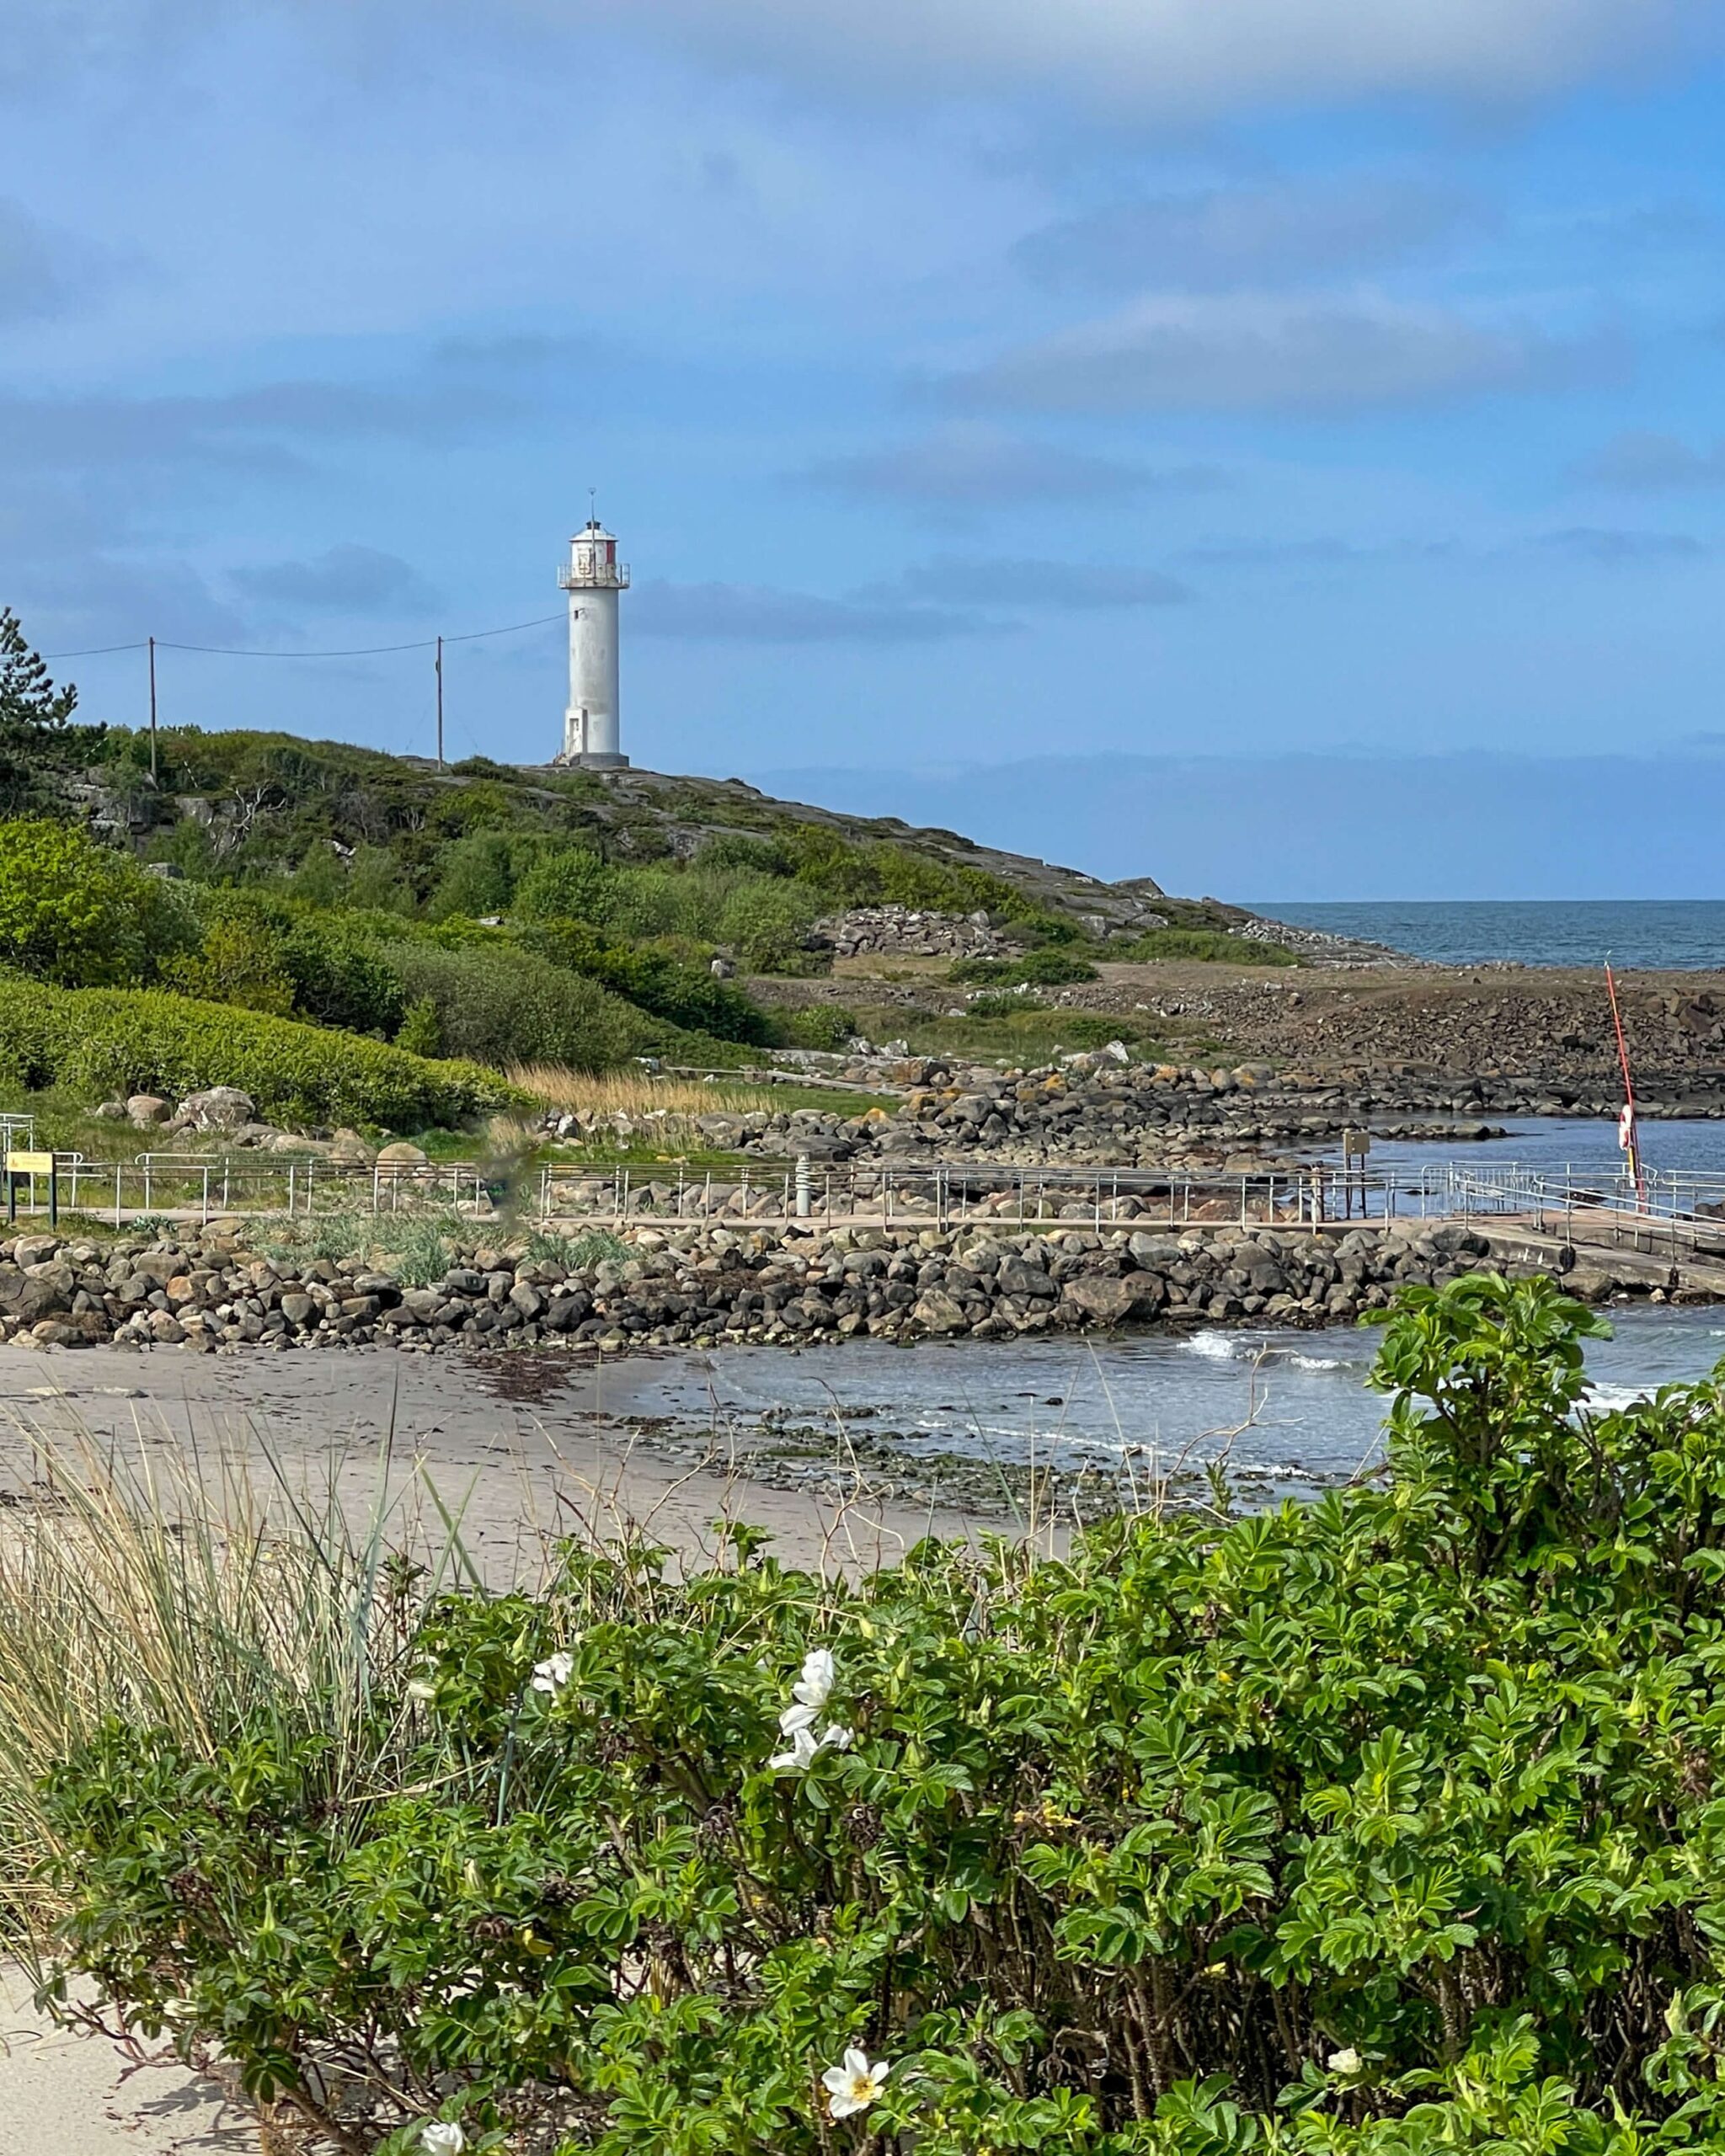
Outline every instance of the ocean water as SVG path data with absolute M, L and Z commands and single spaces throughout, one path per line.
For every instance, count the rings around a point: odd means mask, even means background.
M 1418 957 L 1456 965 L 1505 960 L 1527 965 L 1597 967 L 1608 958 L 1621 967 L 1693 969 L 1725 967 L 1725 900 L 1550 901 L 1262 902 L 1253 910 L 1292 923 L 1377 942 Z

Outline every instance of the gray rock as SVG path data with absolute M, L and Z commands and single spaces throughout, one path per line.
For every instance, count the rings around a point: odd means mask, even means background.
M 160 1097 L 141 1094 L 131 1097 L 125 1104 L 125 1114 L 134 1127 L 142 1129 L 154 1128 L 164 1123 L 170 1113 L 170 1103 Z
M 912 1317 L 924 1331 L 939 1337 L 969 1330 L 971 1321 L 956 1299 L 939 1288 L 931 1288 L 921 1295 L 912 1309 Z
M 238 1131 L 256 1120 L 256 1104 L 252 1097 L 237 1088 L 220 1086 L 187 1097 L 180 1102 L 176 1120 L 200 1130 Z
M 1162 1283 L 1153 1276 L 1140 1273 L 1117 1277 L 1084 1275 L 1066 1283 L 1062 1298 L 1063 1303 L 1077 1310 L 1089 1321 L 1104 1326 L 1117 1326 L 1153 1315 L 1163 1299 Z

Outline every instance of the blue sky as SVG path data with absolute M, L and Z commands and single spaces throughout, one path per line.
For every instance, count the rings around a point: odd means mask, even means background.
M 1717 586 L 1725 536 L 1725 23 L 1701 0 L 644 0 L 626 10 L 517 0 L 309 0 L 238 8 L 218 0 L 13 0 L 0 72 L 0 592 L 51 651 L 136 638 L 298 650 L 409 641 L 555 613 L 554 566 L 594 488 L 635 572 L 625 614 L 624 747 L 654 769 L 818 775 L 933 776 L 962 805 L 969 770 L 1022 771 L 1012 835 L 1033 827 L 1040 758 L 1416 757 L 1710 756 L 1721 718 Z M 163 713 L 206 724 L 274 723 L 399 749 L 430 745 L 430 676 L 423 657 L 273 663 L 164 654 Z M 558 740 L 563 665 L 555 626 L 454 650 L 448 670 L 451 748 L 532 760 Z M 1215 890 L 1279 888 L 1233 858 L 1225 821 L 1158 833 L 1151 790 L 1142 830 L 1090 849 L 1107 873 L 1156 873 L 1160 844 Z M 91 717 L 138 718 L 142 669 L 128 653 L 70 664 Z

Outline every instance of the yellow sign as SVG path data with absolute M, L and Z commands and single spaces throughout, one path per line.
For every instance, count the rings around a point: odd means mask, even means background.
M 54 1170 L 54 1155 L 51 1152 L 11 1152 L 5 1156 L 6 1171 L 13 1175 L 48 1176 Z

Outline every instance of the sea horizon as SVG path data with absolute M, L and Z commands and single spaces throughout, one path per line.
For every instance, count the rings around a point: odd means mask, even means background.
M 1626 969 L 1690 970 L 1725 969 L 1725 899 L 1507 899 L 1503 900 L 1252 901 L 1252 910 L 1271 919 L 1378 942 L 1413 956 L 1449 964 L 1514 963 L 1557 968 L 1611 963 Z

